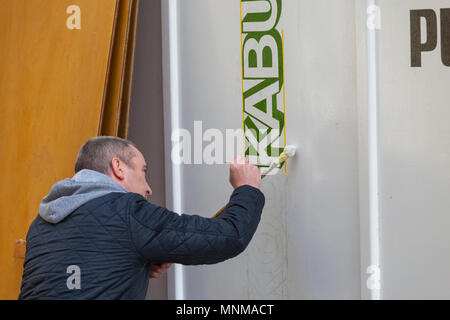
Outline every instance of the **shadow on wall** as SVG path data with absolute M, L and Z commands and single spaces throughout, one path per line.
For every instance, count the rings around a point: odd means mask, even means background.
M 142 0 L 140 4 L 136 39 L 135 66 L 131 101 L 128 139 L 136 143 L 149 165 L 149 183 L 153 192 L 150 201 L 158 205 L 165 205 L 164 147 L 162 79 L 161 8 L 161 2 Z M 151 280 L 147 294 L 147 299 L 153 300 L 168 299 L 167 284 L 167 273 L 160 278 Z

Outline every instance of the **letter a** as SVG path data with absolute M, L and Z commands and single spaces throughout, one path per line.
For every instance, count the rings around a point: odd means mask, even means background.
M 70 30 L 77 29 L 81 29 L 81 10 L 79 6 L 75 5 L 71 5 L 67 8 L 66 12 L 67 14 L 71 14 L 68 18 L 66 24 L 68 29 Z
M 67 269 L 66 273 L 71 274 L 68 278 L 66 282 L 67 288 L 70 290 L 77 289 L 81 289 L 81 271 L 79 266 L 75 265 L 71 265 L 67 267 Z

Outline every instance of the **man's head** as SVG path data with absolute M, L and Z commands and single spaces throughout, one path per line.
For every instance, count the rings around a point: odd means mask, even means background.
M 142 154 L 137 148 L 135 144 L 128 140 L 111 136 L 100 136 L 88 140 L 81 148 L 78 155 L 75 166 L 75 173 L 83 169 L 88 169 L 97 171 L 106 175 L 124 187 L 127 191 L 141 194 L 146 198 L 153 193 L 146 180 L 147 165 Z

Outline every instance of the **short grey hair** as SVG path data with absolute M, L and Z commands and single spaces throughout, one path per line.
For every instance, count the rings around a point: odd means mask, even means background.
M 138 154 L 130 147 L 133 146 L 137 148 L 133 142 L 118 137 L 110 136 L 99 136 L 90 139 L 81 147 L 76 160 L 75 169 L 75 173 L 83 169 L 90 169 L 108 175 L 111 171 L 111 162 L 113 158 L 117 157 L 129 167 L 134 168 L 134 166 L 131 160 L 134 157 Z

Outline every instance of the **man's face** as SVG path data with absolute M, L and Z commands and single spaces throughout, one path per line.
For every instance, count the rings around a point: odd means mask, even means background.
M 134 166 L 134 168 L 124 165 L 123 168 L 124 179 L 120 182 L 128 191 L 140 194 L 146 198 L 152 194 L 152 191 L 146 180 L 147 166 L 144 158 L 142 154 L 139 150 L 132 146 L 130 146 L 136 153 L 138 155 L 130 159 Z

